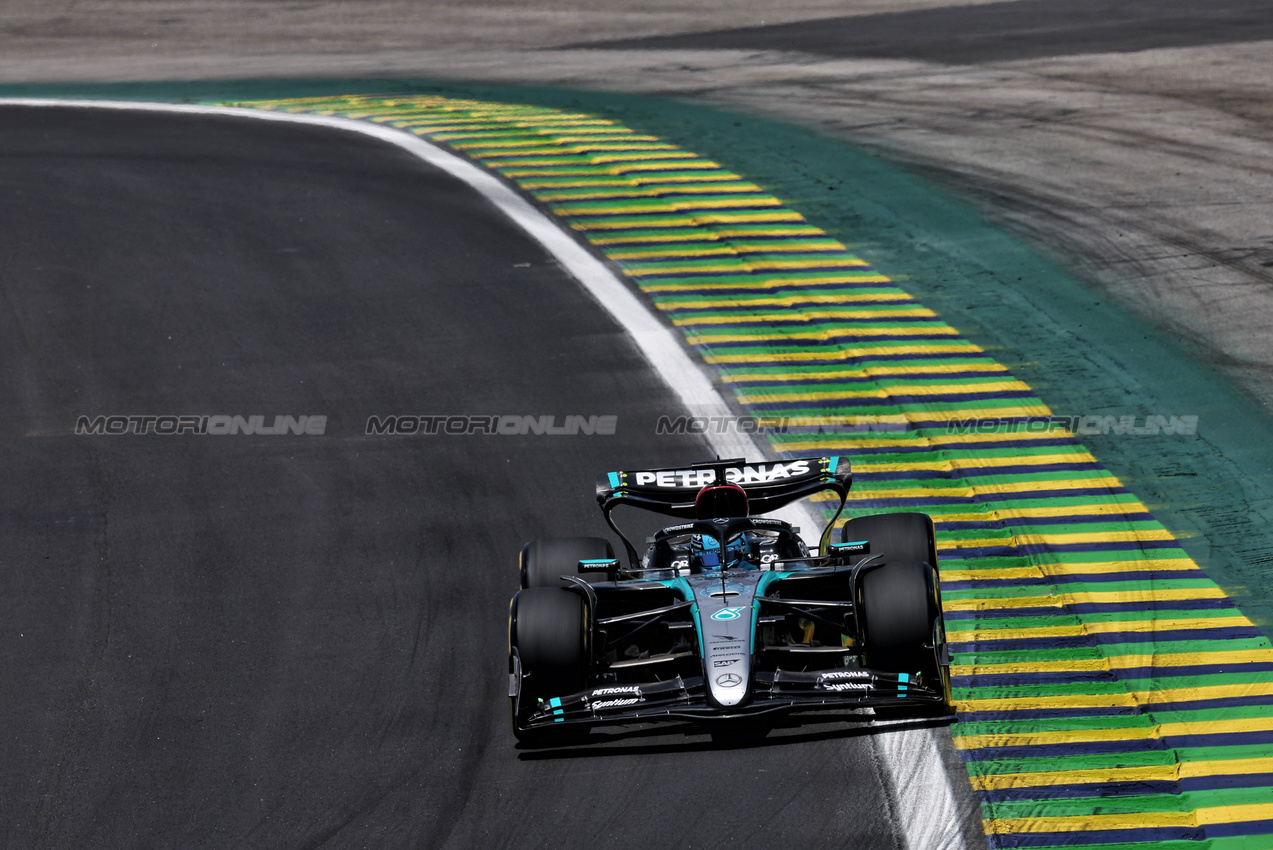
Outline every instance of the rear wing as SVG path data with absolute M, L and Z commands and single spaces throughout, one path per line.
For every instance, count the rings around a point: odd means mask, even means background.
M 679 518 L 694 519 L 696 494 L 704 487 L 719 483 L 735 484 L 745 490 L 752 515 L 768 513 L 819 492 L 830 491 L 840 496 L 840 506 L 827 529 L 831 528 L 843 507 L 851 484 L 851 471 L 848 459 L 840 456 L 828 456 L 769 462 L 749 462 L 742 458 L 704 462 L 684 467 L 607 472 L 597 479 L 597 498 L 609 525 L 624 541 L 632 558 L 636 559 L 635 551 L 610 517 L 616 507 L 627 505 Z

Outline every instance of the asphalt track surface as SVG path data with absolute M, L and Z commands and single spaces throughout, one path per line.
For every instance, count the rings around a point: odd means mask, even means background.
M 219 118 L 6 107 L 0 111 L 0 256 L 3 428 L 0 592 L 8 602 L 0 661 L 0 836 L 5 847 L 540 847 L 661 846 L 899 847 L 873 729 L 849 723 L 775 729 L 766 737 L 716 742 L 701 729 L 606 735 L 584 749 L 519 751 L 506 727 L 505 603 L 515 587 L 515 554 L 526 538 L 601 531 L 590 489 L 596 472 L 653 457 L 669 464 L 696 459 L 703 448 L 690 437 L 653 437 L 655 419 L 676 406 L 619 327 L 530 241 L 465 186 L 394 148 L 347 133 Z M 407 414 L 616 414 L 616 436 L 363 436 L 368 415 Z M 94 415 L 328 415 L 324 436 L 74 435 L 76 417 Z
M 592 47 L 713 50 L 722 49 L 799 51 L 827 56 L 909 59 L 951 64 L 977 64 L 1051 57 L 1223 44 L 1273 38 L 1273 16 L 1264 0 L 1146 0 L 1068 0 L 1064 3 L 1014 0 L 983 5 L 944 7 L 855 16 L 596 43 Z

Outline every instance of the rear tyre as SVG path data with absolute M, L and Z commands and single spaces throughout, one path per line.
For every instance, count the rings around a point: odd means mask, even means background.
M 945 638 L 935 571 L 926 562 L 892 562 L 862 573 L 859 614 L 866 643 L 865 663 L 868 668 L 895 673 L 919 673 L 924 684 L 936 688 L 942 693 L 944 705 L 917 703 L 914 709 L 902 709 L 906 713 L 947 713 L 949 698 L 949 669 L 940 662 L 938 653 L 944 649 Z
M 579 575 L 578 561 L 585 560 L 614 559 L 614 551 L 606 539 L 595 537 L 572 537 L 534 540 L 524 545 L 520 557 L 520 579 L 522 588 L 547 587 L 565 587 L 570 584 L 562 580 L 561 575 Z M 612 574 L 589 573 L 585 578 L 595 581 L 612 580 L 616 577 Z
M 851 519 L 842 526 L 841 542 L 869 541 L 871 557 L 881 555 L 885 564 L 909 561 L 929 563 L 934 569 L 938 567 L 935 543 L 935 532 L 932 520 L 927 514 L 913 512 L 874 515 Z
M 520 663 L 519 695 L 511 699 L 514 736 L 523 742 L 542 743 L 562 737 L 562 732 L 551 728 L 527 730 L 524 725 L 541 701 L 576 693 L 585 687 L 587 666 L 587 628 L 585 603 L 578 594 L 557 587 L 539 587 L 522 590 L 514 597 L 510 612 L 510 652 L 515 651 Z M 571 726 L 572 734 L 586 734 L 587 728 Z

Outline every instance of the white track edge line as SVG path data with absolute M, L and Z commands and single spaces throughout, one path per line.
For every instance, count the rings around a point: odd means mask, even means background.
M 488 171 L 407 131 L 362 120 L 270 111 L 243 107 L 116 101 L 0 98 L 0 106 L 86 108 L 243 117 L 249 119 L 322 126 L 367 135 L 400 147 L 469 185 L 548 251 L 630 335 L 653 369 L 694 415 L 732 417 L 733 413 L 698 362 L 691 359 L 671 330 L 602 263 L 546 215 Z M 904 840 L 910 850 L 961 850 L 966 849 L 958 806 L 931 730 L 919 729 L 869 736 L 889 771 L 888 777 L 902 822 Z M 704 434 L 717 456 L 760 458 L 770 453 L 746 433 Z M 814 532 L 822 522 L 803 504 L 774 514 Z M 932 782 L 937 775 L 945 781 Z

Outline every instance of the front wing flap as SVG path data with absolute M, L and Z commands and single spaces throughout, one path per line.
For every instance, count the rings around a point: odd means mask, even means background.
M 563 724 L 601 724 L 663 719 L 723 719 L 789 711 L 818 710 L 841 710 L 880 706 L 930 705 L 944 703 L 943 691 L 924 682 L 919 674 L 900 674 L 864 669 L 843 669 L 812 672 L 773 671 L 756 673 L 751 700 L 740 706 L 721 708 L 709 705 L 702 677 L 690 677 L 640 684 L 605 685 L 557 698 L 542 700 L 527 718 L 525 728 L 540 728 Z

